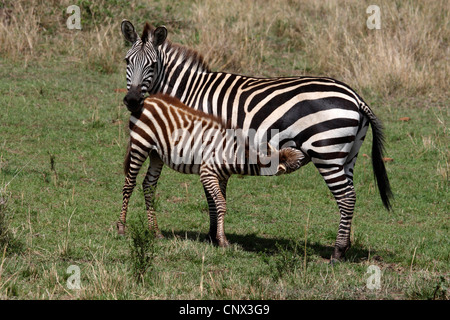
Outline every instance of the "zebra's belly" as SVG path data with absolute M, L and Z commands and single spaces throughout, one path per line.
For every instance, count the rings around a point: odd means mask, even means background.
M 166 165 L 170 168 L 180 173 L 189 174 L 200 174 L 200 164 L 196 163 L 195 159 L 189 157 L 189 158 L 178 157 L 170 156 L 162 156 L 160 155 L 161 158 Z
M 283 119 L 266 124 L 264 122 L 259 126 L 254 135 L 253 145 L 259 146 L 267 142 L 277 149 L 291 147 L 299 149 L 308 154 L 313 162 L 330 159 L 345 162 L 346 155 L 352 150 L 354 142 L 361 129 L 360 123 L 362 119 L 359 110 L 349 110 L 337 108 L 317 111 L 302 117 L 292 115 Z M 255 129 L 249 128 L 250 132 Z

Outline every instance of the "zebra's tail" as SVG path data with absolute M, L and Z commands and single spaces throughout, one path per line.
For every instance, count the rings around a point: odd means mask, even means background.
M 386 209 L 389 210 L 391 209 L 391 205 L 390 201 L 393 197 L 393 196 L 385 165 L 383 160 L 384 146 L 385 138 L 384 140 L 383 128 L 382 124 L 367 105 L 362 105 L 362 110 L 367 116 L 371 125 L 372 129 L 373 140 L 372 147 L 372 164 L 376 181 L 382 201 Z

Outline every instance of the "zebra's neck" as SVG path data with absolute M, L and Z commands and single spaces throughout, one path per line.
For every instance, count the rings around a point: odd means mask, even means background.
M 201 55 L 194 50 L 166 41 L 159 52 L 159 63 L 161 70 L 158 70 L 158 75 L 157 84 L 155 85 L 152 93 L 164 93 L 176 97 L 186 104 L 191 99 L 194 87 L 198 86 L 206 77 L 211 71 Z

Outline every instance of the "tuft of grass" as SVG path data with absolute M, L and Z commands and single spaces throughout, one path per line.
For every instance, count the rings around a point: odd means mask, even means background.
M 13 219 L 13 215 L 8 207 L 8 200 L 11 196 L 1 189 L 0 190 L 0 255 L 8 253 L 9 254 L 16 252 L 20 252 L 22 245 L 20 241 L 13 235 L 11 228 L 11 220 Z
M 149 228 L 144 218 L 141 217 L 135 222 L 127 224 L 127 229 L 130 239 L 130 250 L 129 257 L 132 269 L 132 274 L 136 282 L 144 282 L 144 277 L 146 273 L 152 269 L 157 250 L 155 235 Z
M 289 244 L 284 247 L 278 243 L 276 245 L 277 255 L 271 259 L 263 255 L 263 260 L 268 264 L 269 268 L 272 278 L 276 281 L 288 275 L 296 274 L 297 270 L 302 269 L 304 259 L 305 258 L 301 256 L 299 243 L 291 241 Z
M 39 35 L 39 28 L 36 27 L 41 23 L 40 18 L 36 11 L 36 1 L 32 0 L 27 5 L 25 2 L 15 1 L 8 1 L 2 5 L 0 13 L 0 48 L 1 46 L 0 53 L 13 60 L 20 59 L 26 66 L 33 55 L 36 54 L 36 48 L 38 44 L 42 39 Z

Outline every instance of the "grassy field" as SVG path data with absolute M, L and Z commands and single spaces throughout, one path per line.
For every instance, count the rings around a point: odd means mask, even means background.
M 340 5 L 335 1 L 316 2 L 272 1 L 265 6 L 256 6 L 254 1 L 135 1 L 46 1 L 0 1 L 0 299 L 449 299 L 450 264 L 449 197 L 449 95 L 449 8 L 445 1 L 380 2 L 381 30 L 369 30 L 366 26 L 368 2 L 348 1 Z M 120 213 L 124 178 L 122 166 L 127 140 L 126 127 L 129 115 L 122 103 L 125 74 L 123 58 L 127 49 L 120 32 L 120 22 L 125 17 L 139 26 L 145 21 L 168 26 L 170 40 L 195 48 L 205 56 L 212 69 L 256 75 L 319 75 L 336 77 L 358 90 L 384 124 L 386 136 L 386 164 L 395 197 L 391 213 L 384 210 L 375 185 L 370 161 L 371 139 L 370 131 L 362 148 L 355 170 L 356 207 L 352 231 L 352 246 L 344 263 L 329 265 L 339 221 L 338 211 L 331 194 L 314 166 L 309 165 L 290 175 L 275 177 L 232 177 L 227 193 L 228 211 L 225 221 L 225 232 L 233 245 L 228 249 L 217 248 L 203 241 L 209 227 L 206 200 L 198 177 L 178 174 L 165 167 L 157 191 L 158 223 L 166 239 L 160 240 L 148 239 L 141 225 L 145 213 L 142 191 L 139 186 L 132 196 L 128 218 L 133 231 L 125 237 L 118 237 L 115 225 Z M 80 5 L 82 30 L 66 29 L 66 8 L 72 4 Z M 381 270 L 380 287 L 371 289 L 369 268 L 372 264 Z M 71 265 L 79 269 L 80 289 L 69 287 L 72 278 Z

